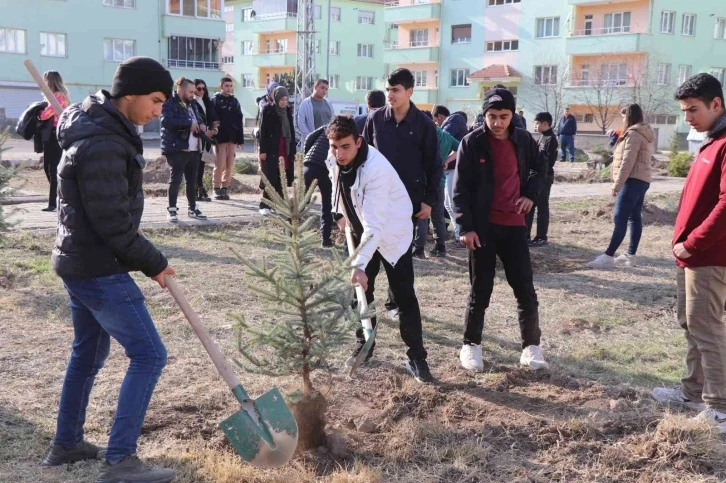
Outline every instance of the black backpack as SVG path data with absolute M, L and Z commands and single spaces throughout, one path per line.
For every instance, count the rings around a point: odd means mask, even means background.
M 29 140 L 33 138 L 36 134 L 38 125 L 38 116 L 41 111 L 48 107 L 48 103 L 44 101 L 40 101 L 32 104 L 23 112 L 16 126 L 16 133 L 24 139 Z

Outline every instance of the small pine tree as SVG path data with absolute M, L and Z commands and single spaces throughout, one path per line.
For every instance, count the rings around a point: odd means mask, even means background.
M 293 393 L 289 399 L 299 427 L 299 448 L 303 450 L 320 446 L 324 436 L 326 400 L 314 389 L 311 378 L 312 371 L 330 368 L 329 354 L 348 340 L 353 325 L 360 320 L 352 308 L 353 288 L 349 282 L 351 266 L 350 260 L 343 260 L 337 251 L 333 250 L 333 259 L 323 259 L 315 255 L 314 250 L 320 239 L 314 227 L 316 219 L 310 214 L 316 183 L 306 190 L 302 170 L 302 154 L 298 153 L 295 162 L 296 177 L 292 186 L 292 197 L 286 200 L 273 189 L 266 177 L 262 174 L 265 190 L 270 199 L 270 206 L 282 216 L 271 217 L 273 224 L 267 234 L 285 248 L 270 258 L 255 262 L 235 254 L 249 270 L 249 287 L 264 301 L 269 318 L 259 324 L 252 325 L 239 315 L 234 315 L 238 328 L 238 349 L 242 357 L 236 361 L 243 369 L 273 376 L 300 375 L 302 382 L 302 392 Z M 280 170 L 282 186 L 288 186 L 282 158 Z
M 669 161 L 673 161 L 679 153 L 680 149 L 680 138 L 677 132 L 674 131 L 673 135 L 671 137 L 669 145 Z
M 7 215 L 4 211 L 2 201 L 10 195 L 12 190 L 9 186 L 10 180 L 15 172 L 12 168 L 3 166 L 0 162 L 0 242 L 4 240 L 4 234 L 10 229 L 10 224 L 7 220 Z M 0 132 L 0 161 L 2 160 L 2 153 L 8 149 L 3 147 L 5 143 L 9 138 L 8 130 Z

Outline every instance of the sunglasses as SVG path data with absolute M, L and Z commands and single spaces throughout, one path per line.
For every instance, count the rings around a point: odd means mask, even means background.
M 199 86 L 195 88 L 197 89 L 195 90 L 200 91 L 205 91 L 206 89 L 206 87 L 204 86 L 201 87 Z

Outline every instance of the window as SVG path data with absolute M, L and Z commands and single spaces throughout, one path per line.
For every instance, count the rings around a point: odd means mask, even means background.
M 559 33 L 560 17 L 553 17 L 551 18 L 543 18 L 537 19 L 537 24 L 536 37 L 540 38 L 559 37 Z
M 428 29 L 415 29 L 410 31 L 410 47 L 417 47 L 428 46 L 428 33 L 429 33 Z
M 373 25 L 374 23 L 374 16 L 375 18 L 374 12 L 370 11 L 367 11 L 359 10 L 358 15 L 358 23 L 361 24 L 368 24 Z
M 104 39 L 104 59 L 107 61 L 122 62 L 135 55 L 135 40 L 113 39 Z
M 26 53 L 26 34 L 25 30 L 0 28 L 0 53 Z
M 488 6 L 498 6 L 510 4 L 519 3 L 522 1 L 520 0 L 488 0 Z
M 242 20 L 243 22 L 247 22 L 252 21 L 252 8 L 243 8 L 245 9 L 241 9 L 242 16 Z
M 684 83 L 687 79 L 691 77 L 692 67 L 691 65 L 680 65 L 679 68 L 679 76 L 678 81 L 679 85 Z
M 581 85 L 585 86 L 590 84 L 590 65 L 588 64 L 584 64 L 582 65 L 581 66 L 580 75 Z
M 648 117 L 648 121 L 652 124 L 669 125 L 673 125 L 677 124 L 678 116 L 676 115 L 653 115 Z
M 275 46 L 273 52 L 274 53 L 287 53 L 288 51 L 288 39 L 276 39 L 275 42 Z
M 452 44 L 467 43 L 471 43 L 471 33 L 472 27 L 470 23 L 466 25 L 456 25 L 452 26 Z
M 321 19 L 322 17 L 322 7 L 319 5 L 313 5 L 313 14 L 315 19 Z
M 168 56 L 168 67 L 173 68 L 184 68 L 206 70 L 219 70 L 219 41 L 215 39 L 181 36 L 171 36 L 169 39 Z
M 726 80 L 726 69 L 724 68 L 712 68 L 710 73 L 720 81 L 721 82 L 722 86 Z
M 372 88 L 373 81 L 373 77 L 365 76 L 359 76 L 357 77 L 356 78 L 356 89 L 359 90 L 371 90 Z
M 604 18 L 604 26 L 603 32 L 604 34 L 621 33 L 626 33 L 630 31 L 631 12 L 618 13 L 606 14 Z
M 232 56 L 223 56 L 222 59 L 222 63 L 225 64 L 233 64 L 234 62 L 234 57 Z
M 667 85 L 670 83 L 671 69 L 671 64 L 663 63 L 659 63 L 657 67 L 657 85 Z
M 600 69 L 600 74 L 602 85 L 609 86 L 625 85 L 627 82 L 627 64 L 623 63 L 624 64 L 603 64 Z
M 674 33 L 675 19 L 675 12 L 671 11 L 663 11 L 661 15 L 661 26 L 660 33 L 672 34 Z
M 66 57 L 66 34 L 40 32 L 40 42 L 41 46 L 40 55 L 42 56 L 57 57 Z
M 462 87 L 469 86 L 469 82 L 467 78 L 469 74 L 469 69 L 452 69 L 451 72 L 450 87 Z
M 253 42 L 251 41 L 243 41 L 242 44 L 242 55 L 252 55 L 253 53 Z
M 226 32 L 233 32 L 234 30 L 234 24 L 230 23 L 227 23 L 225 26 Z
M 576 120 L 577 121 L 583 123 L 593 123 L 594 121 L 594 115 L 590 113 L 591 114 L 575 114 L 574 116 Z
M 544 65 L 542 66 L 535 66 L 534 79 L 535 85 L 552 85 L 557 83 L 557 65 Z
M 253 88 L 255 87 L 254 82 L 254 74 L 243 74 L 242 77 L 242 87 L 245 88 Z
M 582 33 L 587 36 L 592 35 L 593 25 L 593 15 L 585 15 L 584 22 L 584 30 Z
M 320 54 L 321 52 L 321 42 L 323 42 L 319 39 L 316 39 L 315 46 L 315 52 L 316 54 Z
M 358 44 L 357 49 L 357 53 L 358 57 L 362 57 L 373 58 L 373 44 Z
M 338 89 L 339 87 L 339 75 L 337 74 L 332 74 L 328 80 L 329 82 L 329 88 L 332 89 Z
M 726 39 L 726 18 L 717 18 L 715 25 L 714 38 L 719 39 Z
M 415 81 L 415 87 L 426 87 L 427 85 L 427 72 L 425 71 L 414 71 L 413 73 Z
M 192 17 L 204 18 L 221 19 L 222 13 L 222 0 L 168 0 L 168 13 L 171 15 L 178 15 Z
M 341 21 L 341 8 L 339 7 L 331 7 L 330 10 L 330 21 L 339 22 Z
M 518 51 L 518 40 L 512 40 L 510 41 L 497 41 L 487 42 L 486 46 L 488 52 L 513 51 Z
M 108 6 L 122 8 L 136 8 L 136 0 L 103 0 L 103 5 Z
M 224 12 L 226 13 L 230 13 L 234 11 L 234 6 L 230 5 L 226 5 L 224 8 Z
M 689 36 L 694 36 L 695 34 L 696 14 L 683 14 L 682 25 L 682 35 Z
M 336 56 L 340 55 L 340 42 L 338 41 L 330 41 L 329 46 L 329 51 L 330 55 L 334 55 Z

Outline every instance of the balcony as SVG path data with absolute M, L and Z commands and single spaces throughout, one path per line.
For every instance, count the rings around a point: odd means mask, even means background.
M 297 31 L 297 14 L 292 12 L 278 12 L 280 13 L 264 14 L 255 16 L 251 21 L 245 23 L 244 27 L 249 29 L 252 33 L 271 33 L 291 31 Z
M 587 31 L 575 31 L 571 36 L 566 39 L 565 46 L 565 51 L 566 55 L 592 55 L 615 54 L 645 52 L 648 48 L 648 43 L 652 41 L 652 37 L 648 34 L 642 33 L 637 33 L 625 32 L 620 31 L 614 32 L 612 27 L 602 29 L 591 29 Z
M 616 79 L 570 79 L 566 87 L 575 88 L 592 88 L 601 90 L 615 88 L 624 88 L 633 87 L 631 79 L 619 78 L 621 79 L 614 78 Z
M 169 37 L 173 35 L 201 38 L 225 39 L 226 35 L 225 28 L 225 24 L 223 20 L 198 19 L 194 17 L 189 17 L 174 15 L 163 15 L 162 20 L 162 29 L 164 36 Z
M 384 51 L 384 63 L 395 64 L 408 64 L 431 63 L 435 63 L 439 61 L 439 48 L 437 44 L 430 44 L 420 45 L 416 42 L 412 42 L 406 47 L 402 47 L 396 43 L 391 43 Z
M 260 52 L 253 52 L 252 59 L 252 66 L 260 68 L 269 67 L 296 66 L 296 52 L 289 49 L 285 50 L 281 49 L 278 50 L 274 49 Z
M 384 8 L 384 19 L 386 23 L 405 24 L 438 21 L 441 17 L 441 5 L 438 1 L 432 0 L 392 0 L 385 3 Z
M 415 87 L 412 95 L 411 100 L 414 104 L 418 105 L 425 104 L 436 104 L 438 95 L 437 86 L 423 86 L 421 87 Z
M 622 4 L 636 2 L 642 0 L 568 0 L 568 5 L 573 6 L 594 6 L 603 5 Z

